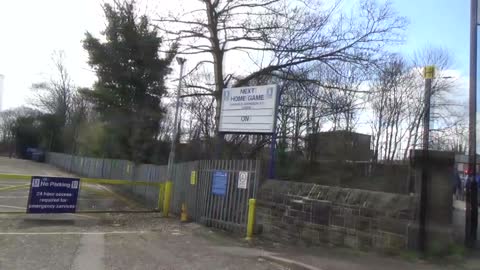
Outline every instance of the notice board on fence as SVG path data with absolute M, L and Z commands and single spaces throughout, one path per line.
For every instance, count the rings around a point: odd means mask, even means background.
M 227 184 L 228 172 L 224 171 L 214 171 L 213 176 L 212 189 L 212 193 L 216 195 L 219 195 L 224 196 L 226 193 L 227 188 Z
M 78 178 L 55 177 L 39 176 L 32 176 L 27 209 L 27 213 L 75 213 L 80 184 L 80 179 Z

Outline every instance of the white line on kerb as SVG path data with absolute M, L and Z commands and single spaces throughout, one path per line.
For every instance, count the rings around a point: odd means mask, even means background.
M 148 231 L 106 231 L 102 232 L 0 232 L 0 235 L 102 235 L 121 234 L 141 234 L 148 233 Z

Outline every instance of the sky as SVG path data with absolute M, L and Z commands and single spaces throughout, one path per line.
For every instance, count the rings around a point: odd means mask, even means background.
M 33 83 L 47 80 L 52 74 L 51 56 L 54 51 L 64 51 L 66 58 L 66 66 L 75 84 L 82 87 L 89 87 L 95 81 L 95 77 L 87 63 L 87 54 L 82 47 L 82 40 L 87 30 L 97 36 L 104 27 L 105 23 L 101 6 L 101 0 L 0 0 L 0 74 L 5 75 L 3 100 L 2 108 L 7 109 L 27 104 L 31 92 L 30 88 Z M 409 56 L 416 50 L 428 46 L 443 47 L 451 51 L 455 61 L 454 72 L 468 82 L 469 10 L 469 1 L 435 0 L 392 0 L 393 6 L 400 15 L 407 17 L 410 23 L 406 33 L 406 43 L 391 49 Z M 155 10 L 177 1 L 159 0 L 146 0 L 141 2 L 141 9 L 146 7 Z M 463 83 L 460 91 L 468 91 Z
M 401 46 L 400 51 L 405 54 L 409 55 L 413 51 L 428 46 L 436 46 L 446 48 L 452 53 L 456 64 L 454 68 L 459 70 L 462 75 L 468 75 L 469 59 L 469 31 L 470 9 L 470 1 L 466 0 L 457 1 L 445 0 L 422 0 L 418 1 L 412 0 L 394 0 L 393 5 L 399 14 L 408 18 L 410 23 L 406 33 L 406 44 Z

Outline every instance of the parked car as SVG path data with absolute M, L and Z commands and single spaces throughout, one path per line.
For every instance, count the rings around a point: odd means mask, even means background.
M 44 162 L 45 160 L 45 151 L 42 150 L 37 148 L 27 148 L 26 153 L 27 158 L 38 162 Z

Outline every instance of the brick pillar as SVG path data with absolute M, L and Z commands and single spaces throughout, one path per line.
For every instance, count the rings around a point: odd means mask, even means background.
M 425 246 L 427 251 L 440 252 L 451 244 L 453 240 L 452 228 L 453 202 L 453 188 L 454 156 L 454 152 L 433 151 L 429 151 L 427 157 L 424 157 L 424 150 L 414 150 L 411 156 L 411 163 L 414 175 L 415 182 L 414 187 L 414 193 L 417 198 L 417 213 L 416 222 L 410 227 L 408 239 L 410 248 L 418 248 L 420 200 L 422 177 L 422 172 L 425 168 L 429 177 L 427 181 L 426 204 L 426 229 Z

